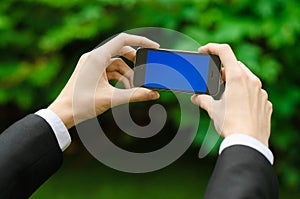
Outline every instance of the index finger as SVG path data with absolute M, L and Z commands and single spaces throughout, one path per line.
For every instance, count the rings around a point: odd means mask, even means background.
M 119 51 L 125 46 L 138 46 L 150 48 L 158 48 L 159 46 L 159 44 L 147 38 L 142 36 L 132 35 L 125 33 L 121 33 L 103 45 L 103 49 L 107 50 L 111 57 L 112 57 L 119 54 Z
M 122 47 L 119 51 L 119 55 L 123 57 L 124 57 L 132 62 L 134 62 L 136 55 L 136 50 L 133 48 L 129 46 L 126 46 Z
M 210 43 L 206 45 L 199 48 L 198 51 L 201 53 L 205 53 L 217 55 L 219 56 L 224 67 L 226 78 L 227 79 L 240 75 L 241 69 L 236 58 L 236 57 L 231 48 L 228 44 L 222 44 Z

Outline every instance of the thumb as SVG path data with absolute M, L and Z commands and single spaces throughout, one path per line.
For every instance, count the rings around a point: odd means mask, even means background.
M 199 106 L 203 109 L 207 111 L 209 115 L 211 115 L 211 111 L 213 103 L 214 103 L 214 99 L 211 96 L 203 94 L 199 95 L 195 94 L 191 97 L 192 104 L 193 102 L 194 104 Z
M 153 91 L 145 88 L 132 88 L 130 89 L 116 89 L 114 94 L 113 101 L 113 106 L 115 106 L 126 103 L 133 102 L 139 102 L 144 101 L 155 100 L 159 98 L 160 96 L 158 92 L 157 91 Z

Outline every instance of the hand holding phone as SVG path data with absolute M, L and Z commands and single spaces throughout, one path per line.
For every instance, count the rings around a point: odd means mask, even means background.
M 233 51 L 229 45 L 225 44 L 218 44 L 210 43 L 200 48 L 199 51 L 203 53 L 213 53 L 219 55 L 224 66 L 224 81 L 227 83 L 222 97 L 218 100 L 213 99 L 211 96 L 203 95 L 193 95 L 191 99 L 194 104 L 198 105 L 205 110 L 206 110 L 214 122 L 215 128 L 221 136 L 226 137 L 235 134 L 243 134 L 254 138 L 260 141 L 267 147 L 271 131 L 271 126 L 272 104 L 268 99 L 268 93 L 262 88 L 262 84 L 259 78 L 248 69 L 242 62 L 238 61 Z
M 218 93 L 220 84 L 220 74 L 221 62 L 218 56 L 209 54 L 202 54 L 195 52 L 183 51 L 179 51 L 163 49 L 139 48 L 137 51 L 136 56 L 134 74 L 134 86 L 140 86 L 156 90 L 161 90 L 178 91 L 190 93 L 205 93 L 211 95 L 215 95 Z

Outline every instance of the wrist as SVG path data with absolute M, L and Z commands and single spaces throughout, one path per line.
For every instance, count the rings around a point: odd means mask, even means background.
M 68 129 L 69 129 L 75 125 L 73 115 L 72 107 L 72 103 L 67 100 L 62 100 L 58 99 L 60 100 L 56 100 L 46 109 L 48 109 L 54 112 L 62 121 L 66 127 Z

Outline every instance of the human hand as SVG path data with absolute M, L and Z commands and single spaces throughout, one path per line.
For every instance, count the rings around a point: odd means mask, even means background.
M 63 121 L 67 128 L 70 128 L 76 124 L 94 117 L 101 114 L 110 108 L 124 103 L 151 100 L 159 98 L 159 94 L 155 91 L 153 91 L 143 88 L 133 88 L 133 72 L 121 58 L 113 58 L 117 55 L 121 55 L 129 60 L 134 61 L 136 51 L 131 46 L 139 46 L 151 48 L 158 48 L 160 45 L 144 37 L 122 33 L 117 36 L 98 48 L 82 55 L 72 75 L 62 91 L 52 104 L 48 108 L 57 114 Z M 109 80 L 115 80 L 120 82 L 124 85 L 125 89 L 120 89 L 109 84 Z M 74 102 L 76 102 L 76 106 L 74 106 Z
M 222 70 L 222 78 L 226 83 L 225 90 L 220 100 L 214 100 L 210 95 L 193 95 L 191 99 L 193 103 L 206 110 L 214 122 L 215 128 L 221 136 L 226 137 L 232 134 L 237 133 L 245 134 L 253 137 L 260 141 L 268 147 L 268 142 L 270 135 L 270 130 L 272 109 L 272 105 L 270 101 L 268 101 L 268 95 L 266 91 L 262 89 L 262 84 L 258 77 L 255 76 L 243 63 L 238 61 L 229 45 L 225 44 L 208 44 L 198 49 L 200 53 L 207 53 L 214 54 L 219 56 L 224 67 Z

